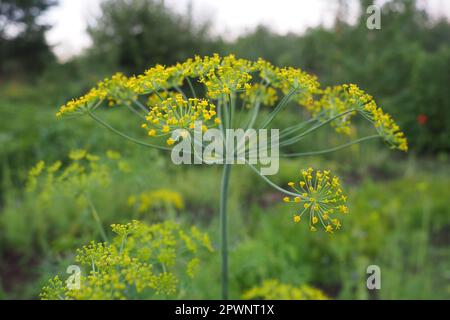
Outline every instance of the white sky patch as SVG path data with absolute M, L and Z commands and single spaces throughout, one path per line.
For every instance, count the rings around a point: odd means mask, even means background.
M 308 28 L 323 24 L 328 27 L 333 23 L 337 6 L 337 0 L 223 0 L 165 0 L 166 5 L 180 13 L 186 13 L 191 1 L 193 18 L 200 22 L 210 20 L 213 24 L 212 34 L 219 35 L 228 40 L 250 31 L 260 24 L 268 26 L 275 31 L 282 34 L 290 32 L 302 33 Z M 86 31 L 88 23 L 94 21 L 100 12 L 99 7 L 101 0 L 60 0 L 60 5 L 54 8 L 46 15 L 45 20 L 54 26 L 47 34 L 48 41 L 54 47 L 54 51 L 61 60 L 65 60 L 80 53 L 91 44 Z M 420 7 L 426 7 L 434 17 L 450 16 L 450 0 L 419 0 Z M 349 8 L 348 18 L 352 20 L 356 15 L 356 0 L 348 0 Z
M 45 20 L 54 27 L 46 33 L 47 40 L 52 47 L 56 55 L 63 61 L 80 53 L 91 44 L 90 39 L 86 31 L 88 23 L 94 19 L 100 12 L 99 8 L 100 0 L 60 0 L 60 4 L 56 7 L 50 10 L 46 15 Z

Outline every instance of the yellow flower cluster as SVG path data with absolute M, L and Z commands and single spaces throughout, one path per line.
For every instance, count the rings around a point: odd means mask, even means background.
M 392 118 L 376 105 L 372 97 L 353 84 L 321 89 L 316 77 L 296 68 L 289 67 L 279 68 L 262 59 L 255 62 L 237 58 L 233 55 L 222 57 L 216 54 L 210 57 L 197 57 L 172 66 L 158 65 L 148 70 L 144 74 L 128 78 L 120 73 L 102 81 L 93 89 L 85 95 L 62 106 L 57 114 L 58 118 L 67 114 L 82 114 L 93 110 L 106 100 L 111 107 L 116 104 L 123 105 L 137 100 L 140 95 L 149 95 L 149 113 L 144 127 L 150 136 L 167 135 L 175 129 L 192 129 L 194 121 L 199 120 L 210 123 L 203 128 L 220 124 L 215 105 L 207 99 L 230 99 L 229 96 L 239 94 L 247 107 L 260 103 L 264 105 L 272 106 L 278 101 L 280 96 L 292 94 L 292 100 L 306 107 L 313 117 L 323 122 L 333 119 L 331 123 L 337 132 L 349 135 L 352 129 L 351 124 L 352 117 L 359 112 L 363 116 L 374 123 L 379 134 L 394 148 L 407 152 L 408 146 L 406 138 Z M 181 87 L 190 79 L 205 86 L 207 100 L 191 99 L 179 93 Z M 169 139 L 167 144 L 172 145 L 177 141 Z
M 316 91 L 320 86 L 319 82 L 317 81 L 317 77 L 311 75 L 301 70 L 296 68 L 289 67 L 277 70 L 277 74 L 279 86 L 282 92 L 286 94 L 293 90 L 300 90 L 298 97 L 301 98 L 312 93 Z
M 85 95 L 77 99 L 75 99 L 62 106 L 57 114 L 57 118 L 67 114 L 82 114 L 87 111 L 93 109 L 96 105 L 104 100 L 108 100 L 108 105 L 113 106 L 117 104 L 128 104 L 132 101 L 137 99 L 137 95 L 138 93 L 133 90 L 131 81 L 126 76 L 121 73 L 117 73 L 109 79 L 105 79 L 97 84 L 97 87 L 92 89 Z
M 408 142 L 404 134 L 399 127 L 394 121 L 390 115 L 383 112 L 381 108 L 377 107 L 376 103 L 372 101 L 365 106 L 363 112 L 365 116 L 373 122 L 378 132 L 389 145 L 394 149 L 398 149 L 407 153 L 408 149 Z
M 140 222 L 134 221 L 126 225 L 113 225 L 112 229 L 117 234 L 111 243 L 92 243 L 78 250 L 76 260 L 87 271 L 87 275 L 82 274 L 79 290 L 69 290 L 58 277 L 50 280 L 48 285 L 44 287 L 40 296 L 45 300 L 69 299 L 74 300 L 99 300 L 122 299 L 150 299 L 161 295 L 176 296 L 181 279 L 181 274 L 177 274 L 175 270 L 183 270 L 190 279 L 197 273 L 200 264 L 199 249 L 205 249 L 211 252 L 212 247 L 208 236 L 194 228 L 189 231 L 184 231 L 177 223 L 167 222 L 148 226 Z M 189 248 L 186 243 L 190 244 Z
M 220 63 L 215 68 L 211 68 L 209 72 L 200 77 L 200 83 L 202 83 L 206 86 L 209 98 L 215 99 L 223 95 L 227 95 L 245 88 L 252 78 L 251 74 L 253 65 L 253 63 L 244 59 L 236 59 L 234 55 L 229 55 L 231 56 L 224 57 Z
M 217 117 L 216 106 L 208 101 L 194 98 L 185 99 L 181 94 L 177 94 L 174 98 L 170 97 L 150 107 L 150 111 L 146 118 L 147 123 L 142 124 L 142 128 L 146 129 L 150 137 L 162 136 L 170 134 L 174 130 L 178 129 L 193 130 L 195 127 L 195 121 L 202 121 L 203 125 L 202 130 L 205 131 L 209 128 L 216 126 L 220 123 L 220 119 Z M 176 142 L 171 138 L 166 142 L 170 145 L 172 145 Z
M 352 117 L 358 113 L 368 120 L 373 123 L 378 133 L 392 148 L 407 152 L 408 150 L 408 142 L 403 132 L 401 132 L 400 128 L 394 121 L 391 116 L 378 107 L 372 96 L 366 93 L 354 84 L 331 87 L 322 90 L 316 90 L 315 94 L 319 96 L 319 100 L 309 99 L 305 99 L 300 102 L 314 117 L 322 121 L 326 121 L 334 118 L 340 115 L 344 115 L 332 121 L 331 125 L 336 128 L 337 132 L 349 135 L 351 132 L 351 123 Z
M 99 103 L 107 97 L 108 93 L 105 89 L 93 88 L 85 95 L 79 98 L 71 100 L 61 107 L 59 111 L 56 115 L 57 117 L 61 117 L 64 115 L 72 115 L 83 114 L 87 111 L 94 107 L 96 103 Z
M 38 181 L 38 177 L 41 175 L 44 170 L 46 165 L 44 161 L 40 161 L 32 168 L 31 168 L 28 174 L 27 187 L 27 191 L 32 191 L 36 190 L 37 185 Z
M 128 202 L 130 206 L 137 206 L 138 213 L 146 213 L 150 210 L 166 209 L 169 207 L 174 208 L 180 210 L 184 208 L 184 201 L 181 194 L 177 192 L 165 189 L 159 189 L 161 190 L 150 191 L 141 193 L 138 197 L 134 196 L 129 196 Z
M 290 285 L 281 283 L 277 280 L 267 280 L 261 285 L 263 286 L 253 288 L 244 293 L 243 298 L 245 300 L 261 300 L 259 299 L 268 300 L 326 300 L 330 299 L 320 290 L 306 285 L 304 285 L 297 287 Z
M 374 123 L 374 125 L 381 137 L 394 149 L 398 149 L 405 152 L 408 152 L 408 142 L 403 132 L 401 132 L 400 128 L 394 121 L 390 115 L 386 113 L 379 107 L 377 105 L 372 96 L 366 93 L 356 85 L 352 84 L 348 85 L 344 85 L 345 90 L 347 90 L 350 97 L 350 102 L 357 105 L 361 114 L 370 121 Z
M 339 178 L 331 175 L 330 171 L 317 171 L 310 168 L 301 172 L 302 179 L 299 183 L 291 182 L 288 184 L 297 196 L 293 198 L 288 197 L 284 198 L 284 202 L 289 203 L 293 203 L 300 206 L 300 210 L 294 216 L 294 221 L 299 224 L 306 214 L 309 220 L 310 230 L 315 232 L 319 224 L 328 233 L 332 233 L 336 230 L 341 229 L 341 221 L 334 216 L 339 213 L 344 214 L 348 213 L 348 207 L 346 206 L 347 198 L 342 191 Z
M 260 72 L 259 73 L 259 76 L 265 83 L 278 87 L 280 82 L 279 75 L 280 75 L 279 71 L 280 69 L 279 68 L 274 66 L 269 62 L 261 58 L 259 58 L 254 67 L 256 71 Z
M 116 168 L 123 172 L 125 166 L 128 166 L 128 162 L 120 160 L 120 154 L 112 151 L 108 151 L 108 156 L 101 157 L 90 153 L 85 150 L 81 149 L 79 150 L 73 150 L 69 153 L 68 159 L 63 166 L 63 161 L 57 161 L 53 163 L 47 164 L 43 161 L 38 162 L 29 172 L 26 187 L 27 192 L 37 197 L 38 203 L 44 206 L 51 205 L 56 198 L 61 198 L 65 197 L 76 200 L 78 206 L 85 207 L 86 203 L 85 194 L 100 188 L 104 188 L 110 184 L 112 176 L 111 172 Z M 111 154 L 116 156 L 110 159 Z
M 184 72 L 185 66 L 180 64 L 176 64 L 178 65 L 167 67 L 158 65 L 146 71 L 143 75 L 134 76 L 127 80 L 127 84 L 133 91 L 140 95 L 147 94 L 155 92 L 172 88 L 176 86 L 182 85 L 184 77 Z
M 271 107 L 275 105 L 279 99 L 276 90 L 272 87 L 259 84 L 253 84 L 255 85 L 250 85 L 246 87 L 245 92 L 241 95 L 241 99 L 246 102 L 246 107 L 251 108 L 255 106 L 255 105 L 259 103 L 263 105 Z
M 354 111 L 339 117 L 338 116 L 352 109 L 352 105 L 355 104 L 344 86 L 336 86 L 334 87 L 328 87 L 325 89 L 317 90 L 316 92 L 321 98 L 317 100 L 311 99 L 304 100 L 300 102 L 312 115 L 312 116 L 320 121 L 326 121 L 335 118 L 337 118 L 331 122 L 331 126 L 335 128 L 336 132 L 341 133 L 349 136 L 351 132 L 351 118 L 358 113 Z
M 233 55 L 222 57 L 216 54 L 211 57 L 196 57 L 170 67 L 159 65 L 147 70 L 144 74 L 128 78 L 119 72 L 110 79 L 105 79 L 87 94 L 62 106 L 57 114 L 58 118 L 67 114 L 81 114 L 92 109 L 103 100 L 108 100 L 110 105 L 127 103 L 141 95 L 160 93 L 182 86 L 186 78 L 191 78 L 205 85 L 208 97 L 214 99 L 231 93 L 249 90 L 252 86 L 251 81 L 254 77 L 253 73 L 259 73 L 260 78 L 273 87 L 270 91 L 270 95 L 266 98 L 272 103 L 277 89 L 286 93 L 294 89 L 296 90 L 311 91 L 318 87 L 318 83 L 315 77 L 308 74 L 299 69 L 291 68 L 282 68 L 275 67 L 268 62 L 261 59 L 256 62 L 243 59 L 238 59 Z
M 141 221 L 133 220 L 133 221 L 127 224 L 115 224 L 111 225 L 111 230 L 116 234 L 121 237 L 126 237 L 130 234 L 134 233 L 137 229 L 138 230 L 142 225 Z
M 274 66 L 270 63 L 260 58 L 254 65 L 253 69 L 257 72 L 259 72 L 259 77 L 266 83 L 276 89 L 281 90 L 285 95 L 291 91 L 298 91 L 298 98 L 307 96 L 317 91 L 320 85 L 316 77 L 305 72 L 300 69 L 291 67 L 281 68 Z
M 221 63 L 222 59 L 217 53 L 212 56 L 204 56 L 206 57 L 195 56 L 194 59 L 187 59 L 184 63 L 176 65 L 181 72 L 184 77 L 194 78 L 198 79 L 209 73 L 213 69 L 217 68 Z
M 109 102 L 108 105 L 111 107 L 117 104 L 119 105 L 128 104 L 132 101 L 137 99 L 137 94 L 131 86 L 131 83 L 126 76 L 121 73 L 117 73 L 110 79 L 106 79 L 99 84 L 99 89 L 103 90 L 108 93 L 107 97 Z
M 48 165 L 44 161 L 40 161 L 37 165 L 30 170 L 27 182 L 27 192 L 37 192 L 40 200 L 49 200 L 52 195 L 67 195 L 76 196 L 81 194 L 90 187 L 94 188 L 99 186 L 103 187 L 110 183 L 110 166 L 103 161 L 99 163 L 100 157 L 89 153 L 85 150 L 74 150 L 69 153 L 70 163 L 63 168 L 62 161 L 57 161 Z

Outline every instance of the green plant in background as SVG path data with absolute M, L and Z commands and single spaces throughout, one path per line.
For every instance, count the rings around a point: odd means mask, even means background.
M 261 287 L 256 287 L 249 290 L 243 294 L 243 299 L 248 300 L 262 299 L 263 300 L 328 300 L 329 298 L 321 291 L 312 287 L 305 285 L 298 287 L 293 286 L 281 283 L 277 280 L 265 280 Z
M 202 252 L 214 252 L 208 235 L 193 227 L 186 231 L 179 225 L 170 221 L 159 224 L 147 225 L 137 221 L 134 221 L 126 225 L 111 225 L 112 229 L 115 234 L 114 239 L 109 243 L 97 243 L 93 242 L 77 251 L 76 261 L 84 268 L 80 277 L 79 287 L 70 287 L 57 276 L 51 280 L 47 286 L 42 289 L 41 298 L 45 300 L 71 299 L 82 300 L 139 299 L 147 299 L 155 297 L 176 297 L 181 294 L 180 288 L 186 287 L 186 283 L 198 273 L 200 265 L 200 259 Z M 183 273 L 176 272 L 183 269 Z
M 27 191 L 37 193 L 38 203 L 44 206 L 51 205 L 52 200 L 55 196 L 60 197 L 74 197 L 79 207 L 88 207 L 94 220 L 97 224 L 104 241 L 108 240 L 97 211 L 92 201 L 89 191 L 93 188 L 105 188 L 110 182 L 109 167 L 103 162 L 99 164 L 100 157 L 90 154 L 85 150 L 75 150 L 70 153 L 69 158 L 73 162 L 62 171 L 62 161 L 56 162 L 47 167 L 44 161 L 40 161 L 35 167 L 30 170 L 27 185 Z M 116 160 L 119 157 L 117 152 L 109 151 L 108 158 Z
M 29 172 L 26 184 L 26 191 L 23 202 L 20 207 L 21 215 L 11 204 L 0 218 L 1 224 L 9 226 L 5 231 L 6 242 L 20 243 L 25 248 L 35 245 L 35 250 L 48 250 L 48 244 L 55 240 L 62 240 L 63 236 L 76 235 L 82 230 L 98 231 L 105 242 L 107 240 L 102 221 L 94 204 L 94 196 L 97 192 L 110 186 L 115 171 L 129 172 L 129 166 L 127 162 L 120 159 L 120 154 L 109 150 L 105 156 L 99 156 L 89 153 L 85 150 L 72 150 L 66 159 L 47 164 L 43 161 L 38 162 Z M 89 223 L 85 226 L 84 215 L 90 216 Z M 60 212 L 54 208 L 66 211 L 63 219 Z M 92 221 L 96 227 L 92 229 Z M 66 205 L 72 206 L 69 210 Z
M 177 210 L 181 210 L 184 209 L 185 205 L 182 195 L 178 192 L 167 189 L 160 189 L 156 190 L 148 191 L 140 193 L 138 196 L 133 195 L 128 198 L 128 203 L 130 207 L 134 207 L 140 215 L 146 215 L 150 212 L 156 212 L 160 214 L 160 218 L 164 215 L 168 215 L 170 219 L 175 219 Z
M 407 140 L 391 117 L 378 107 L 372 97 L 354 85 L 344 85 L 323 89 L 315 77 L 295 68 L 278 68 L 261 59 L 256 62 L 236 58 L 232 55 L 225 57 L 216 56 L 190 59 L 183 63 L 168 67 L 159 65 L 138 76 L 128 77 L 118 74 L 101 82 L 87 94 L 62 106 L 57 117 L 87 115 L 112 132 L 127 140 L 145 147 L 154 148 L 164 151 L 172 151 L 171 147 L 178 142 L 172 133 L 180 128 L 184 133 L 179 139 L 189 136 L 195 130 L 195 121 L 203 121 L 203 132 L 210 128 L 220 128 L 224 142 L 227 129 L 266 129 L 275 127 L 274 121 L 283 110 L 294 104 L 301 106 L 295 124 L 280 131 L 280 146 L 283 151 L 281 157 L 293 158 L 331 153 L 368 140 L 381 139 L 392 149 L 408 150 Z M 341 228 L 340 215 L 349 212 L 345 203 L 347 199 L 340 186 L 339 178 L 332 176 L 329 171 L 315 171 L 311 169 L 301 171 L 302 181 L 289 183 L 290 191 L 282 188 L 260 173 L 257 167 L 247 162 L 248 167 L 275 189 L 286 195 L 285 201 L 299 205 L 294 216 L 294 222 L 301 222 L 303 214 L 308 213 L 310 230 L 316 231 L 319 224 L 324 231 L 331 233 Z M 121 132 L 100 118 L 97 110 L 104 103 L 110 106 L 122 106 L 136 116 L 139 124 L 154 142 L 150 143 Z M 222 298 L 228 299 L 228 227 L 227 208 L 231 166 L 226 163 L 223 167 L 220 204 L 222 269 Z M 304 138 L 328 125 L 334 127 L 336 132 L 352 139 L 347 143 L 324 150 L 296 153 L 289 153 Z M 357 114 L 374 126 L 376 134 L 353 140 L 357 133 L 352 121 Z

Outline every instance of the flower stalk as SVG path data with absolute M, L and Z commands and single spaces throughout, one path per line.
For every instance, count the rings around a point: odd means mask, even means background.
M 220 224 L 221 246 L 221 272 L 222 294 L 222 300 L 228 300 L 229 295 L 228 291 L 229 275 L 228 248 L 228 217 L 227 213 L 228 207 L 228 201 L 230 182 L 231 169 L 231 165 L 227 164 L 223 166 L 223 171 L 221 187 L 220 208 Z

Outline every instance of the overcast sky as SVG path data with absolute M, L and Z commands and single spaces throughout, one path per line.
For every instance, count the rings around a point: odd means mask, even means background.
M 202 20 L 212 20 L 214 25 L 214 33 L 219 34 L 227 38 L 233 38 L 252 29 L 259 24 L 269 25 L 278 32 L 285 33 L 290 31 L 303 32 L 308 28 L 321 24 L 330 25 L 333 19 L 337 1 L 333 0 L 193 0 L 165 0 L 166 5 L 178 12 L 186 12 L 189 2 L 192 1 L 194 18 Z M 44 19 L 55 26 L 47 33 L 48 41 L 54 46 L 56 54 L 62 59 L 75 55 L 91 44 L 86 33 L 86 25 L 99 15 L 99 5 L 102 0 L 60 0 L 60 5 L 52 9 Z M 445 15 L 450 16 L 450 0 L 422 0 L 422 5 L 426 5 L 432 14 L 440 16 Z M 355 0 L 348 0 L 349 4 Z M 355 13 L 350 12 L 350 17 Z

